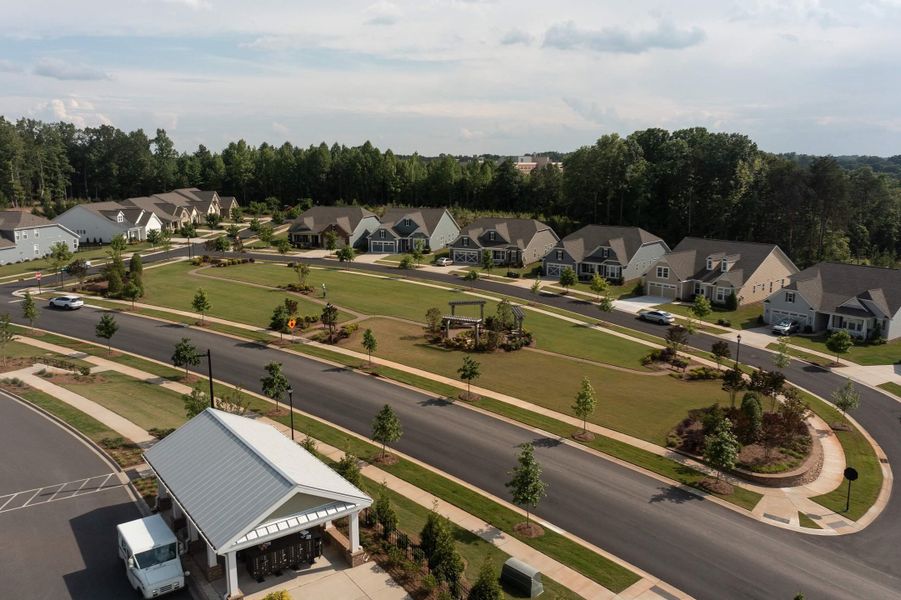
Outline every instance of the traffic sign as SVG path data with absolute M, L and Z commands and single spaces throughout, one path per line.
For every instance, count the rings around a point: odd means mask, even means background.
M 858 473 L 856 469 L 852 467 L 847 467 L 844 471 L 844 477 L 849 481 L 854 481 L 858 479 Z
M 288 326 L 292 331 L 295 327 L 296 325 L 296 320 L 295 318 L 291 318 L 288 322 Z
M 42 274 L 41 272 L 37 272 L 35 276 L 37 281 L 40 281 L 42 278 Z

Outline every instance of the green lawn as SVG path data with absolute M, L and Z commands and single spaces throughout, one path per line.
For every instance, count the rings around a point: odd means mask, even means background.
M 901 398 L 901 385 L 893 382 L 888 382 L 878 385 L 879 387 L 900 398 Z
M 70 358 L 54 352 L 49 352 L 34 346 L 19 342 L 14 341 L 7 343 L 3 351 L 4 358 L 28 358 L 38 360 L 42 357 L 52 358 L 66 361 L 76 366 L 89 366 L 88 363 L 78 359 Z M 4 365 L 3 359 L 0 359 L 0 371 Z
M 707 406 L 727 399 L 718 382 L 683 382 L 666 375 L 659 376 L 629 373 L 526 350 L 478 354 L 474 357 L 481 365 L 482 376 L 475 383 L 480 386 L 567 414 L 572 414 L 571 406 L 583 376 L 590 378 L 597 392 L 598 408 L 591 421 L 663 446 L 668 431 L 685 417 L 688 410 Z M 385 319 L 373 318 L 362 322 L 360 330 L 343 343 L 345 347 L 362 351 L 360 343 L 363 329 L 372 328 L 378 342 L 377 356 L 416 367 L 455 379 L 465 353 L 440 348 L 427 344 L 420 326 Z
M 822 529 L 818 523 L 814 520 L 809 517 L 803 512 L 798 512 L 799 522 L 800 526 L 803 527 L 813 529 Z
M 49 259 L 41 258 L 35 260 L 11 264 L 0 266 L 0 277 L 4 277 L 41 271 L 44 272 L 47 281 L 51 283 L 56 283 L 56 279 L 50 277 L 53 268 Z M 108 247 L 89 247 L 76 252 L 73 259 L 91 260 L 102 259 L 106 258 Z M 146 242 L 128 245 L 124 253 L 130 253 L 142 251 L 149 249 L 150 245 Z
M 238 286 L 229 282 L 192 276 L 188 272 L 197 268 L 183 261 L 144 271 L 145 296 L 141 302 L 192 312 L 192 301 L 197 290 L 202 287 L 207 293 L 211 305 L 210 316 L 231 320 L 264 328 L 268 326 L 273 309 L 288 297 L 297 301 L 299 314 L 320 316 L 323 307 L 295 294 L 288 294 L 281 290 L 269 290 L 248 286 Z M 223 276 L 224 272 L 241 267 L 233 266 L 224 268 L 209 269 L 209 275 Z M 347 320 L 350 316 L 341 312 L 339 320 Z
M 716 305 L 712 305 L 713 312 L 701 320 L 714 324 L 720 319 L 731 321 L 731 327 L 738 329 L 746 329 L 760 326 L 756 318 L 763 314 L 763 310 L 762 303 L 754 303 L 747 305 L 739 306 L 737 310 L 732 311 Z M 667 303 L 654 307 L 687 317 L 693 316 L 690 310 L 690 305 L 684 304 Z
M 614 299 L 629 298 L 635 296 L 634 290 L 638 282 L 634 280 L 620 285 L 609 285 L 608 295 Z M 591 290 L 590 283 L 585 281 L 580 281 L 570 288 L 571 289 L 584 294 L 592 299 L 596 299 L 597 294 Z M 552 279 L 546 279 L 543 284 L 558 288 L 562 291 L 563 289 L 558 280 Z
M 789 355 L 796 358 L 806 361 L 810 363 L 822 366 L 826 366 L 832 363 L 829 359 L 793 348 L 789 348 Z M 777 351 L 779 350 L 779 344 L 774 342 L 767 345 L 766 348 L 770 350 Z M 791 338 L 793 342 L 795 338 Z
M 884 344 L 870 344 L 854 345 L 849 352 L 840 356 L 841 360 L 869 366 L 876 365 L 889 365 L 901 362 L 901 337 Z M 834 353 L 826 347 L 825 342 L 827 335 L 823 334 L 811 337 L 803 336 L 792 336 L 791 344 L 819 351 L 834 357 Z
M 161 428 L 176 428 L 186 421 L 184 406 L 180 394 L 151 383 L 146 382 L 112 371 L 106 371 L 96 375 L 96 381 L 75 382 L 60 384 L 67 389 L 83 396 L 107 408 L 146 430 L 154 427 Z

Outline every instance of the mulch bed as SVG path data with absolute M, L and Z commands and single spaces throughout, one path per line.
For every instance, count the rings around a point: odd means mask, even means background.
M 25 357 L 16 357 L 14 358 L 7 358 L 4 364 L 0 365 L 0 372 L 4 372 L 13 371 L 28 367 L 34 363 L 34 359 Z
M 700 483 L 700 487 L 709 492 L 721 495 L 731 495 L 734 491 L 734 486 L 733 486 L 724 480 L 711 477 L 705 477 Z
M 843 422 L 830 423 L 830 427 L 835 431 L 853 431 L 852 427 L 848 424 Z
M 56 385 L 100 384 L 106 381 L 100 374 L 92 374 L 87 376 L 83 376 L 75 373 L 48 372 L 44 378 Z
M 581 431 L 574 433 L 570 436 L 574 439 L 581 442 L 589 442 L 595 439 L 595 434 L 591 432 L 585 431 Z
M 544 529 L 539 525 L 533 522 L 527 523 L 523 522 L 515 525 L 514 530 L 515 533 L 522 537 L 529 538 L 536 538 L 542 536 L 544 533 Z
M 461 392 L 458 396 L 459 399 L 469 402 L 474 402 L 480 400 L 481 396 L 467 392 Z
M 385 452 L 384 456 L 380 455 L 376 455 L 371 462 L 375 464 L 379 464 L 389 466 L 397 463 L 399 459 L 395 455 Z

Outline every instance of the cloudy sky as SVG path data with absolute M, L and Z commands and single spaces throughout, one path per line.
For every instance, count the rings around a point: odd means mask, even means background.
M 549 149 L 570 150 L 611 131 L 623 134 L 646 127 L 679 128 L 693 126 L 747 133 L 765 150 L 842 154 L 901 155 L 901 0 L 818 1 L 814 0 L 666 1 L 548 0 L 342 0 L 335 2 L 284 0 L 24 0 L 5 3 L 0 38 L 0 115 L 69 121 L 81 126 L 110 123 L 124 129 L 165 127 L 181 149 L 193 150 L 200 142 L 215 149 L 240 136 L 252 143 L 289 141 L 303 146 L 325 140 L 357 145 L 365 140 L 400 153 L 518 154 Z

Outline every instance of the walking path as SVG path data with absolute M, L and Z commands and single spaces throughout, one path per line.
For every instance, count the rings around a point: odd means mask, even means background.
M 556 581 L 587 599 L 610 599 L 614 598 L 650 600 L 656 599 L 689 598 L 684 593 L 601 549 L 562 531 L 561 533 L 597 553 L 638 574 L 643 579 L 618 595 L 567 566 L 543 554 L 472 515 L 373 465 L 368 464 L 361 470 L 364 475 L 377 482 L 385 482 L 390 489 L 427 508 L 437 505 L 438 512 L 460 526 L 501 549 L 509 555 L 528 563 Z M 75 407 L 134 441 L 143 440 L 149 444 L 156 440 L 147 431 L 94 402 L 32 374 L 42 366 L 37 365 L 7 374 L 15 376 Z M 192 389 L 186 385 L 161 379 L 153 374 L 99 357 L 75 353 L 81 359 L 98 365 L 91 371 L 115 370 L 140 380 L 151 381 L 177 393 L 189 393 Z M 436 470 L 410 457 L 403 457 L 471 489 L 517 512 L 517 507 Z M 65 355 L 74 354 L 67 348 L 31 338 L 19 338 L 24 343 Z M 344 456 L 343 451 L 317 440 L 317 451 L 336 461 Z M 266 417 L 261 417 L 262 421 L 272 426 L 286 436 L 290 436 L 290 428 Z M 131 468 L 139 472 L 147 469 L 143 464 Z M 296 413 L 315 418 L 296 409 Z M 551 524 L 543 524 L 557 531 Z M 350 435 L 359 436 L 347 430 Z

